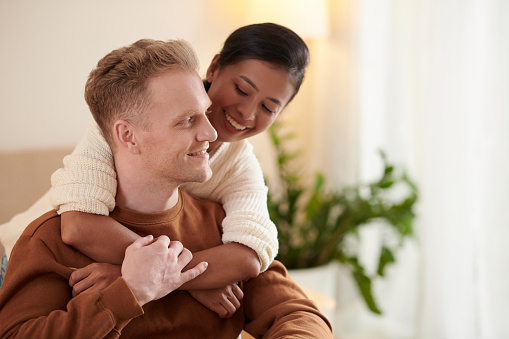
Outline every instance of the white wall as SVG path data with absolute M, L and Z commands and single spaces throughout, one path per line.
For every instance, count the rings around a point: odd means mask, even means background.
M 237 5 L 231 0 L 210 1 L 204 0 L 171 1 L 165 0 L 138 1 L 130 0 L 111 0 L 68 1 L 64 0 L 34 1 L 26 0 L 12 1 L 0 0 L 0 39 L 2 43 L 0 57 L 0 114 L 2 123 L 0 127 L 0 152 L 67 146 L 73 146 L 79 139 L 92 119 L 83 97 L 84 85 L 90 71 L 99 59 L 112 50 L 142 38 L 166 39 L 181 38 L 188 40 L 195 48 L 200 59 L 203 74 L 214 54 L 218 52 L 228 34 L 239 26 L 241 17 Z

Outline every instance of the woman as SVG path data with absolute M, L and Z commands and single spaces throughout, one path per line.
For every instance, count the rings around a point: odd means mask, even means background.
M 271 125 L 281 111 L 296 95 L 304 78 L 305 70 L 309 62 L 309 53 L 306 45 L 294 32 L 282 26 L 268 23 L 245 26 L 238 29 L 228 37 L 221 52 L 214 57 L 207 71 L 204 84 L 212 103 L 208 117 L 218 134 L 218 139 L 209 146 L 210 164 L 214 174 L 208 182 L 201 184 L 188 184 L 182 188 L 195 195 L 223 203 L 226 214 L 223 224 L 223 245 L 210 250 L 195 253 L 190 266 L 204 260 L 218 265 L 209 265 L 215 272 L 213 281 L 193 281 L 185 286 L 196 299 L 223 316 L 232 315 L 238 307 L 242 294 L 234 282 L 254 277 L 267 268 L 277 253 L 277 235 L 275 227 L 268 217 L 266 202 L 267 190 L 260 167 L 246 138 L 264 131 Z M 120 264 L 127 246 L 139 237 L 106 215 L 114 208 L 116 188 L 115 172 L 111 152 L 97 127 L 93 126 L 71 155 L 64 159 L 65 168 L 59 170 L 52 175 L 53 190 L 51 196 L 52 205 L 62 214 L 62 237 L 65 242 L 77 248 L 97 261 Z M 79 293 L 91 287 L 101 288 L 101 282 L 96 281 L 90 273 L 109 269 L 96 266 L 77 270 L 71 277 L 70 283 L 74 293 Z M 227 291 L 220 289 L 223 309 L 215 307 L 202 289 L 217 289 L 227 285 Z M 244 259 L 242 267 L 231 267 L 227 260 L 233 255 Z

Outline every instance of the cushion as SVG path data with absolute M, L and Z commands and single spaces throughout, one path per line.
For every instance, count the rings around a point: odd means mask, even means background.
M 15 243 L 26 227 L 34 220 L 51 209 L 53 209 L 50 203 L 49 191 L 41 197 L 38 201 L 27 210 L 14 216 L 11 220 L 6 223 L 0 225 L 0 242 L 5 249 L 6 259 L 8 259 Z

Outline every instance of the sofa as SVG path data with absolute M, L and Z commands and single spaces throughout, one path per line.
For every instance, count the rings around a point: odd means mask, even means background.
M 19 222 L 12 222 L 20 219 L 19 213 L 24 211 L 33 206 L 33 204 L 47 192 L 51 185 L 50 180 L 51 174 L 57 169 L 63 165 L 63 158 L 72 151 L 72 148 L 61 147 L 48 149 L 0 152 L 0 257 L 3 257 L 6 247 L 10 248 L 15 240 L 17 235 L 19 235 L 31 220 Z

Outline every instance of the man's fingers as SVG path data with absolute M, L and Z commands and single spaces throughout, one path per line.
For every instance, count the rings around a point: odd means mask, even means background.
M 186 271 L 181 274 L 182 282 L 182 284 L 194 279 L 201 274 L 206 270 L 208 266 L 208 262 L 201 262 L 194 267 Z
M 182 252 L 184 248 L 182 243 L 179 241 L 173 241 L 168 245 L 169 249 L 175 253 L 176 257 Z
M 183 268 L 189 264 L 193 257 L 192 253 L 186 248 L 182 248 L 182 249 L 179 256 L 178 254 L 178 259 L 180 266 L 181 267 Z
M 167 249 L 170 245 L 170 241 L 169 237 L 165 235 L 162 235 L 157 238 L 156 239 L 153 243 L 153 245 L 161 246 L 163 248 Z
M 130 245 L 130 246 L 138 248 L 146 246 L 152 243 L 154 238 L 152 235 L 147 235 L 147 236 L 140 238 L 139 238 Z

